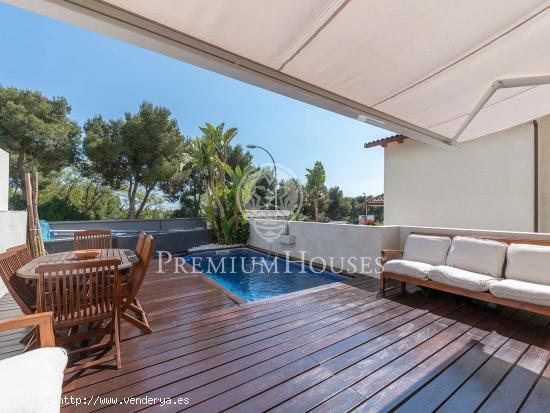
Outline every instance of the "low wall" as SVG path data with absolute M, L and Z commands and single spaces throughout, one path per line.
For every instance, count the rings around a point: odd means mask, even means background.
M 199 218 L 178 218 L 174 219 L 135 220 L 107 220 L 73 221 L 59 221 L 49 222 L 51 229 L 55 231 L 71 231 L 80 230 L 103 229 L 108 229 L 121 232 L 128 231 L 134 232 L 139 231 L 145 231 L 149 232 L 158 231 L 187 230 L 187 229 L 206 228 L 206 220 Z
M 401 249 L 403 248 L 407 237 L 411 232 L 418 233 L 435 233 L 459 235 L 476 235 L 499 238 L 526 240 L 546 240 L 550 241 L 550 233 L 517 232 L 513 231 L 497 231 L 489 230 L 467 229 L 432 227 L 400 226 L 400 237 L 399 244 Z
M 352 273 L 367 275 L 378 277 L 378 269 L 374 260 L 379 257 L 381 248 L 398 248 L 400 241 L 399 226 L 371 226 L 323 223 L 292 221 L 288 222 L 288 236 L 295 239 L 295 244 L 282 244 L 281 239 L 287 240 L 286 235 L 273 241 L 269 239 L 261 229 L 263 220 L 255 220 L 251 226 L 251 232 L 248 244 L 253 247 L 272 251 L 279 254 L 287 254 L 294 258 L 300 258 L 319 263 L 329 263 L 332 258 L 332 267 Z M 360 259 L 369 258 L 370 264 L 364 267 L 364 272 L 353 266 L 361 267 Z
M 189 249 L 209 242 L 208 237 L 208 230 L 205 228 L 197 228 L 199 229 L 177 230 L 173 230 L 169 232 L 163 232 L 153 233 L 154 243 L 154 254 L 158 251 L 167 251 L 174 254 L 186 252 Z M 54 253 L 73 250 L 73 243 L 72 239 L 62 239 L 50 241 L 45 243 L 45 247 L 48 253 Z M 137 233 L 131 235 L 113 236 L 113 248 L 135 249 L 139 235 Z
M 26 235 L 27 213 L 23 211 L 0 211 L 0 253 L 12 247 L 26 243 Z M 0 278 L 0 298 L 8 291 Z
M 287 254 L 293 258 L 304 259 L 316 262 L 329 262 L 330 257 L 337 257 L 333 266 L 350 272 L 379 277 L 375 261 L 380 255 L 381 248 L 394 248 L 403 249 L 407 237 L 411 232 L 468 235 L 481 235 L 496 238 L 546 240 L 550 240 L 550 233 L 513 232 L 507 231 L 496 231 L 473 229 L 461 229 L 437 227 L 399 226 L 370 226 L 288 221 L 288 234 L 282 235 L 274 240 L 270 240 L 262 229 L 270 226 L 263 224 L 269 220 L 255 220 L 251 226 L 249 246 L 271 251 L 280 254 Z M 353 259 L 358 262 L 363 257 L 367 258 L 374 264 L 366 271 L 353 271 L 348 260 Z M 342 257 L 347 265 L 338 265 Z M 294 244 L 284 244 L 290 240 L 294 240 Z

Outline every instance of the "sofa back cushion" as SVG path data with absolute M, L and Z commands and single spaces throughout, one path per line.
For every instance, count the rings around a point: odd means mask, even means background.
M 523 244 L 511 244 L 507 253 L 507 263 L 505 275 L 506 278 L 529 282 L 541 284 L 550 285 L 550 247 L 546 246 Z
M 416 261 L 434 265 L 444 265 L 451 242 L 450 237 L 440 236 L 428 236 L 412 234 L 407 237 L 403 255 L 403 260 Z
M 481 239 L 472 237 L 456 236 L 453 240 L 447 258 L 446 265 L 458 268 L 465 270 L 495 277 L 502 277 L 502 272 L 508 246 L 506 243 L 490 240 Z

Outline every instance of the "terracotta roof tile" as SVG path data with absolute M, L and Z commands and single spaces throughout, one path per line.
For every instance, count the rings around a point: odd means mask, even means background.
M 394 142 L 402 143 L 405 139 L 408 139 L 408 137 L 403 135 L 398 134 L 384 138 L 372 141 L 364 144 L 364 148 L 369 148 L 379 146 L 381 146 L 385 148 L 389 143 Z

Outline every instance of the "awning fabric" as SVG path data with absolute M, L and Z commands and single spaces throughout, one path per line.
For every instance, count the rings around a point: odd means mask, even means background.
M 403 0 L 399 1 L 375 0 L 107 0 L 102 2 L 197 39 L 286 75 L 379 111 L 450 140 L 494 80 L 545 75 L 550 75 L 550 2 L 539 0 Z M 479 137 L 550 113 L 550 85 L 498 90 L 459 138 L 458 142 Z M 54 3 L 76 3 L 58 1 Z

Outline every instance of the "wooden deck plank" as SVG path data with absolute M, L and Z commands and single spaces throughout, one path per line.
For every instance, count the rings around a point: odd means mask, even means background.
M 180 354 L 188 353 L 176 359 L 166 357 L 166 353 L 153 357 L 158 363 L 153 366 L 147 366 L 147 373 L 149 377 L 162 375 L 152 380 L 156 386 L 163 383 L 167 384 L 232 361 L 240 359 L 254 353 L 286 342 L 294 338 L 305 337 L 311 339 L 316 330 L 326 327 L 333 330 L 339 328 L 353 326 L 362 320 L 371 319 L 364 323 L 377 324 L 386 318 L 395 317 L 412 308 L 394 309 L 399 306 L 390 302 L 388 306 L 374 305 L 371 302 L 369 310 L 350 309 L 344 311 L 336 310 L 333 315 L 326 318 L 320 317 L 302 321 L 289 323 L 279 330 L 272 329 L 263 334 L 245 337 L 239 341 L 233 341 L 228 344 L 223 344 L 190 353 L 181 348 L 177 350 Z M 128 363 L 131 367 L 129 373 L 115 379 L 100 388 L 118 388 L 132 382 L 132 377 L 140 377 L 144 365 L 142 360 Z M 134 392 L 144 392 L 144 387 L 142 381 L 138 381 Z M 131 389 L 124 387 L 125 395 Z M 284 351 L 285 347 L 281 346 L 278 351 Z M 169 388 L 162 391 L 167 395 Z M 180 385 L 176 385 L 175 392 L 179 389 Z
M 491 395 L 480 408 L 479 412 L 490 413 L 496 413 L 504 411 L 508 409 L 517 411 L 533 386 L 550 360 L 550 331 L 546 330 L 529 348 L 507 376 L 496 388 Z
M 12 330 L 1 332 L 0 335 L 0 360 L 11 357 L 15 355 L 23 353 L 26 346 L 19 341 L 24 337 L 28 330 L 27 327 L 23 329 Z M 0 320 L 3 319 L 11 318 L 24 315 L 13 298 L 7 293 L 2 297 L 0 299 Z
M 521 322 L 514 320 L 507 320 L 507 322 L 502 324 L 464 354 L 456 361 L 410 399 L 397 410 L 400 412 L 411 412 L 420 411 L 417 409 L 433 411 L 437 409 L 481 366 L 507 341 L 509 337 L 517 332 L 522 326 Z
M 459 334 L 462 330 L 471 328 L 470 324 L 479 322 L 484 317 L 484 313 L 473 313 L 471 308 L 449 306 L 447 314 L 440 312 L 439 317 L 430 313 L 422 318 L 426 319 L 414 329 L 411 322 L 402 327 L 376 340 L 361 346 L 338 357 L 333 358 L 322 365 L 335 373 L 332 377 L 321 384 L 313 387 L 296 397 L 291 399 L 277 407 L 274 411 L 311 409 L 350 387 L 366 399 L 365 395 L 357 387 L 357 383 L 365 383 L 369 388 L 371 382 L 375 381 L 373 388 L 378 385 L 384 387 L 387 383 L 387 373 L 384 381 L 384 374 L 376 375 L 372 373 L 385 373 L 382 367 L 388 365 L 406 369 L 407 362 L 413 364 L 415 359 L 410 353 L 422 343 L 427 343 L 428 351 L 436 350 L 429 345 L 431 338 L 442 334 L 453 325 L 457 331 L 453 334 Z M 371 377 L 371 373 L 377 380 L 367 381 L 365 377 Z M 351 358 L 346 356 L 350 353 L 357 353 Z M 406 360 L 402 359 L 406 353 Z M 438 344 L 443 345 L 443 340 Z M 400 362 L 395 362 L 396 358 Z
M 66 375 L 63 395 L 113 397 L 117 400 L 102 400 L 96 405 L 64 406 L 63 412 L 107 411 L 216 412 L 223 410 L 242 412 L 271 410 L 297 412 L 396 411 L 472 411 L 542 411 L 550 409 L 550 331 L 542 328 L 548 320 L 523 311 L 483 309 L 459 300 L 449 300 L 445 295 L 401 294 L 397 283 L 383 299 L 378 294 L 378 280 L 364 277 L 256 302 L 239 305 L 202 274 L 155 274 L 157 263 L 153 262 L 140 294 L 142 304 L 149 314 L 154 332 L 148 336 L 123 324 L 122 370 L 101 369 Z M 133 396 L 189 398 L 189 405 L 112 404 Z M 24 330 L 0 334 L 0 357 L 17 354 L 24 348 L 19 342 Z M 0 299 L 0 318 L 18 314 L 18 307 L 9 297 Z
M 532 342 L 535 340 L 539 333 L 530 326 L 527 326 L 516 333 L 482 366 L 437 410 L 442 411 L 455 411 L 459 410 L 464 411 L 476 410 L 491 393 L 508 372 L 514 367 L 516 363 L 527 350 Z M 516 388 L 513 393 L 518 392 Z

